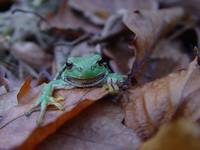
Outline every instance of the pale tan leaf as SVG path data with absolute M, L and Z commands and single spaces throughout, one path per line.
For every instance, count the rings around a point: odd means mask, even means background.
M 160 128 L 158 134 L 157 132 L 156 136 L 146 142 L 141 146 L 140 150 L 199 150 L 200 148 L 200 141 L 199 143 L 200 135 L 200 130 L 199 125 L 196 124 L 190 120 L 186 120 L 182 119 L 164 125 Z

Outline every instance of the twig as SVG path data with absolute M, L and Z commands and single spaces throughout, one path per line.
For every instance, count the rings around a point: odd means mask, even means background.
M 28 10 L 23 10 L 18 8 L 13 10 L 12 9 L 12 14 L 16 13 L 17 12 L 27 13 L 32 14 L 38 17 L 39 19 L 40 17 L 40 21 L 41 20 L 48 24 L 49 25 L 50 25 L 49 21 L 44 17 L 36 12 Z

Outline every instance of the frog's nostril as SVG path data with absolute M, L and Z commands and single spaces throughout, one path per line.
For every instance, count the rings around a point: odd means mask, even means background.
M 80 67 L 77 69 L 80 71 L 84 70 Z
M 95 66 L 91 66 L 91 70 L 94 70 L 95 68 Z

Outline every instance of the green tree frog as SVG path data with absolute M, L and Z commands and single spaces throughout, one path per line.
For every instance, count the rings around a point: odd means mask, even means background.
M 66 64 L 62 67 L 61 71 L 57 74 L 55 78 L 47 84 L 45 84 L 38 99 L 36 101 L 26 113 L 26 115 L 30 115 L 34 110 L 35 108 L 39 106 L 40 108 L 40 114 L 38 119 L 37 120 L 37 124 L 41 124 L 43 120 L 46 109 L 49 104 L 56 106 L 58 109 L 63 110 L 63 108 L 61 104 L 55 100 L 55 99 L 52 95 L 53 91 L 56 89 L 62 89 L 83 88 L 101 86 L 105 89 L 112 93 L 115 93 L 119 91 L 119 87 L 123 82 L 125 78 L 125 76 L 115 73 L 111 73 L 111 72 L 106 66 L 105 62 L 104 62 L 99 54 L 94 54 L 92 55 L 88 55 L 80 57 L 69 57 L 67 60 Z

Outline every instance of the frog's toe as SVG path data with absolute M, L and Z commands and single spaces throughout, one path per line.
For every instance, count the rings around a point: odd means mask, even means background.
M 24 114 L 26 117 L 30 117 L 31 113 L 33 112 L 33 108 L 30 108 L 29 110 L 24 113 Z
M 119 90 L 119 88 L 117 84 L 115 84 L 117 83 L 113 81 L 112 78 L 110 78 L 107 80 L 107 84 L 103 86 L 103 89 L 107 90 L 111 93 L 117 93 Z
M 37 125 L 41 125 L 43 122 L 46 110 L 48 105 L 48 101 L 45 101 L 45 100 L 41 102 L 40 107 L 40 113 L 38 119 L 36 121 Z
M 35 108 L 36 107 L 32 108 L 23 114 L 27 117 L 31 117 L 30 116 L 34 110 Z
M 109 88 L 108 89 L 110 93 L 117 93 L 119 91 L 119 87 L 115 84 L 109 84 L 108 86 Z
M 36 124 L 39 126 L 43 124 L 44 120 L 44 118 L 45 112 L 40 112 L 40 114 L 37 120 L 36 119 Z
M 112 84 L 113 90 L 114 93 L 119 91 L 119 88 L 117 84 L 114 83 Z
M 110 91 L 109 90 L 108 84 L 103 84 L 102 89 L 106 91 Z
M 40 104 L 42 100 L 41 98 L 40 98 L 36 100 L 36 102 L 32 104 L 28 111 L 24 113 L 26 117 L 29 117 L 35 110 Z
M 41 97 L 37 99 L 35 103 L 31 105 L 31 108 L 26 112 L 25 113 L 26 116 L 30 116 L 36 109 L 37 108 L 39 107 L 40 111 L 39 117 L 38 118 L 36 122 L 37 122 L 37 125 L 41 125 L 43 122 L 46 110 L 47 110 L 47 106 L 49 105 L 53 105 L 60 110 L 64 110 L 64 107 L 59 103 L 62 99 L 63 100 L 65 99 L 62 97 L 55 98 L 50 96 L 42 95 Z
M 36 122 L 37 126 L 41 126 L 43 123 L 44 122 L 43 119 L 37 119 Z
M 59 102 L 60 100 L 57 101 L 56 99 L 52 97 L 51 99 L 50 97 L 50 100 L 49 105 L 53 105 L 57 108 L 62 111 L 64 110 L 64 108 Z

